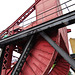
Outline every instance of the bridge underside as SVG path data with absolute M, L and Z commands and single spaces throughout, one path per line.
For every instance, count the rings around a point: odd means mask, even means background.
M 51 31 L 56 30 L 60 28 L 65 27 L 67 26 L 75 23 L 75 11 L 73 11 L 71 12 L 56 18 L 49 21 L 45 22 L 33 27 L 23 31 L 15 35 L 10 36 L 4 39 L 0 40 L 0 46 L 3 46 L 1 45 L 12 43 L 12 42 L 23 38 L 27 38 L 31 35 L 38 33 L 45 30 L 53 30 Z

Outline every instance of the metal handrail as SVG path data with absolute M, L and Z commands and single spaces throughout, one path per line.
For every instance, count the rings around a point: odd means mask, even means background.
M 52 13 L 38 19 L 34 21 L 31 21 L 31 22 L 21 26 L 21 27 L 18 27 L 19 30 L 21 28 L 23 32 L 24 29 L 22 29 L 31 24 L 33 24 L 33 22 L 35 22 L 39 20 L 43 19 L 49 16 L 61 11 L 65 9 L 69 10 L 67 11 L 70 12 L 69 7 L 74 6 L 75 4 L 73 4 L 69 6 L 68 7 L 66 3 L 70 2 L 71 1 L 73 0 L 69 0 L 63 3 L 53 7 L 37 15 L 26 20 L 21 23 L 21 24 L 26 22 L 29 21 L 37 16 L 39 16 L 45 13 L 54 9 L 58 7 L 60 7 L 60 6 L 65 4 L 66 7 L 62 9 L 55 11 L 57 12 L 52 12 Z M 10 30 L 8 33 L 4 33 L 3 35 L 0 35 L 0 37 L 4 35 L 10 33 Z M 33 27 L 33 26 L 32 25 L 32 27 Z

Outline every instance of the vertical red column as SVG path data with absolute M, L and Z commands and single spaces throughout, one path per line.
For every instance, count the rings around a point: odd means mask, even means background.
M 9 48 L 9 53 L 7 63 L 7 68 L 10 69 L 11 67 L 12 55 L 13 49 L 14 49 L 13 45 L 10 45 Z
M 6 48 L 3 61 L 2 71 L 1 75 L 6 75 L 7 71 L 7 69 L 10 69 L 11 67 L 12 54 L 13 50 L 13 45 L 8 45 Z
M 57 6 L 57 0 L 42 0 L 36 5 L 36 15 L 39 15 L 39 16 L 36 17 L 36 19 L 40 19 L 40 20 L 37 21 L 38 25 L 39 23 L 42 23 L 46 21 L 50 20 L 57 17 L 58 16 L 56 11 L 57 11 L 57 7 L 56 7 Z M 54 8 L 55 6 L 56 8 Z M 55 14 L 54 12 L 56 12 Z M 41 15 L 39 15 L 40 13 Z M 36 1 L 36 0 L 35 0 Z M 53 8 L 54 8 L 54 9 Z M 41 13 L 42 13 L 42 14 Z M 41 19 L 40 19 L 41 18 Z
M 1 75 L 6 75 L 7 66 L 7 62 L 9 51 L 9 46 L 6 46 L 5 52 L 3 60 L 2 70 Z

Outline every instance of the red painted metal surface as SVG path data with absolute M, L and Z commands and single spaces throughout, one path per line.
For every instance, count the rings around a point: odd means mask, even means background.
M 13 45 L 9 45 L 9 51 L 7 63 L 7 69 L 10 69 L 11 67 L 12 55 L 14 47 Z
M 45 53 L 40 50 L 45 50 L 46 48 L 46 51 L 49 50 L 48 47 L 46 47 L 42 47 L 42 46 L 41 44 L 45 45 L 46 43 L 46 46 L 47 46 L 48 43 L 46 41 L 44 44 L 44 40 L 41 40 L 41 37 L 39 42 L 39 40 L 38 41 L 38 42 L 36 43 L 41 42 L 39 44 L 36 44 L 36 45 L 32 50 L 29 57 L 28 58 L 26 63 L 25 63 L 21 73 L 22 74 L 31 75 L 29 74 L 33 75 L 37 74 L 35 75 L 47 75 L 49 73 L 51 75 L 65 75 L 63 74 L 67 75 L 69 71 L 70 66 L 58 53 L 58 55 L 57 57 L 57 53 L 54 49 L 53 51 L 53 48 L 49 46 L 50 48 L 50 52 L 52 53 L 52 56 L 49 57 L 48 53 L 47 56 L 45 51 Z M 36 19 L 38 19 L 42 18 L 41 20 L 37 21 L 30 25 L 26 27 L 26 29 L 39 24 L 54 18 L 62 14 L 62 13 L 61 11 L 50 16 L 47 16 L 47 15 L 52 13 L 53 12 L 57 11 L 58 9 L 58 8 L 56 8 L 51 11 L 45 13 L 42 12 L 46 11 L 51 8 L 58 5 L 59 2 L 56 0 L 52 0 L 54 1 L 48 0 L 49 1 L 45 0 L 41 0 L 41 2 L 39 2 L 36 6 L 36 15 L 41 14 L 39 13 L 43 13 L 42 15 L 36 17 Z M 56 35 L 55 34 L 52 38 L 54 37 L 59 38 L 57 40 L 57 44 L 63 48 L 67 53 L 68 51 L 68 44 L 67 33 L 66 29 L 67 30 L 66 28 L 61 28 L 58 32 L 58 37 L 56 37 Z M 55 60 L 55 58 L 57 62 L 55 67 L 54 67 L 50 73 L 49 72 Z M 47 64 L 45 66 L 45 68 L 43 64 Z M 53 32 L 56 34 L 57 34 L 57 32 Z M 65 35 L 63 38 L 64 33 Z M 60 9 L 62 8 L 59 8 L 59 10 Z M 62 37 L 62 41 L 61 39 Z M 63 71 L 62 69 L 63 67 Z M 45 17 L 46 16 L 48 17 Z M 43 18 L 44 17 L 46 18 Z M 51 35 L 52 37 L 52 34 Z M 43 58 L 45 59 L 42 59 Z
M 56 64 L 54 68 L 52 70 L 49 75 L 68 75 L 68 74 L 70 67 L 70 65 L 66 62 L 68 61 L 66 61 L 58 54 L 57 58 L 56 59 Z M 68 52 L 68 50 L 62 36 L 60 34 L 60 45 L 59 45 L 63 50 L 64 48 L 65 52 L 69 53 Z
M 42 0 L 36 5 L 36 13 L 37 15 L 41 13 L 43 13 L 43 14 L 42 14 L 36 17 L 36 19 L 39 19 L 42 18 L 42 19 L 37 21 L 38 24 L 45 22 L 51 19 L 56 18 L 58 16 L 57 13 L 53 14 L 52 13 L 56 12 L 57 11 L 57 8 L 52 9 L 53 7 L 57 6 L 57 0 Z M 49 9 L 52 9 L 52 10 L 49 10 Z M 49 10 L 48 12 L 47 10 Z M 46 10 L 47 12 L 45 12 Z M 44 14 L 43 12 L 45 12 Z M 50 15 L 51 13 L 52 15 Z M 45 17 L 45 18 L 44 18 Z
M 71 32 L 71 29 L 67 29 L 67 33 Z
M 61 56 L 60 60 L 58 57 L 58 60 L 55 66 L 52 70 L 49 75 L 68 75 L 69 65 Z
M 49 46 L 49 43 L 40 36 L 39 37 L 34 47 L 32 48 L 34 49 L 31 49 L 30 53 L 26 60 L 26 62 L 25 62 L 19 75 L 49 75 L 47 74 L 52 75 L 67 75 L 69 71 L 70 66 L 54 49 L 50 44 Z M 12 31 L 18 28 L 19 27 L 18 24 L 19 24 L 33 11 L 34 11 L 35 8 L 36 10 L 36 15 L 38 15 L 40 16 L 36 16 L 36 20 L 38 21 L 36 21 L 32 23 L 28 26 L 24 28 L 23 29 L 25 30 L 32 27 L 44 22 L 45 22 L 52 19 L 57 17 L 61 15 L 62 13 L 62 11 L 55 13 L 54 12 L 55 12 L 61 9 L 61 7 L 55 8 L 53 9 L 52 8 L 60 4 L 59 1 L 60 0 L 36 0 L 36 3 L 35 3 L 25 12 L 13 23 L 5 30 L 1 33 L 2 35 L 5 31 L 6 33 L 9 28 L 11 32 Z M 66 27 L 60 29 L 59 30 L 47 32 L 50 37 L 53 40 L 61 47 L 69 54 L 68 39 L 67 35 L 67 31 Z M 12 68 L 10 68 L 10 62 L 12 58 L 11 56 L 12 54 L 12 48 L 15 52 L 16 45 L 18 46 L 19 52 L 20 54 L 22 51 L 23 47 L 25 43 L 24 42 L 26 41 L 21 41 L 23 42 L 18 42 L 14 45 L 13 45 L 10 47 L 9 48 L 10 51 L 8 57 L 7 56 L 8 60 L 6 59 L 8 61 L 6 66 L 6 64 L 2 64 L 9 68 L 5 69 L 2 69 L 2 75 L 6 75 L 8 72 L 8 75 L 11 75 L 11 73 L 14 67 Z M 25 16 L 25 15 L 31 8 L 32 10 L 29 14 Z M 52 70 L 52 67 L 55 61 L 56 61 L 56 64 L 54 68 Z M 11 33 L 8 35 L 16 34 L 16 32 L 12 32 L 14 33 Z M 50 9 L 52 9 L 52 10 L 47 12 L 44 11 L 46 11 Z M 39 18 L 41 20 L 38 20 Z M 22 30 L 22 28 L 19 29 Z M 46 12 L 45 13 L 44 13 L 42 12 Z M 36 4 L 36 8 L 35 6 Z M 54 14 L 52 14 L 53 12 Z M 40 13 L 41 15 L 39 15 Z M 41 14 L 42 13 L 44 14 Z M 53 15 L 50 15 L 51 14 Z
M 11 67 L 12 56 L 13 48 L 14 48 L 13 45 L 10 45 L 6 47 L 4 58 L 3 62 L 2 71 L 2 75 L 6 75 L 8 69 L 12 68 Z
M 49 9 L 53 8 L 54 7 L 60 4 L 59 2 L 59 0 L 42 0 L 36 5 L 36 14 L 39 14 L 48 10 Z M 69 53 L 69 46 L 68 46 L 67 28 L 65 27 L 58 30 L 58 45 L 61 46 L 66 52 Z M 52 19 L 58 16 L 62 15 L 62 11 L 59 11 L 59 12 L 55 13 L 52 15 L 49 16 L 48 14 L 52 14 L 52 13 L 61 9 L 61 7 L 57 7 L 57 8 L 53 9 L 52 10 L 42 14 L 43 14 L 37 17 L 36 17 L 36 19 L 42 18 L 41 20 L 37 21 L 37 23 L 42 23 L 51 19 Z M 63 70 L 65 74 L 68 74 L 69 70 L 70 67 L 68 63 L 65 63 L 65 67 L 64 67 L 64 70 L 66 68 L 66 71 Z M 60 75 L 59 70 L 57 70 L 57 67 L 54 68 L 54 71 L 52 71 L 50 75 L 52 75 L 53 72 L 55 72 L 56 69 L 57 74 L 53 74 L 53 75 Z M 63 68 L 63 63 L 60 62 L 59 60 L 57 61 L 58 64 L 56 64 L 59 67 L 59 65 L 62 65 L 62 66 L 60 67 L 61 69 L 60 71 L 62 71 L 62 68 Z M 63 62 L 65 62 L 65 60 L 62 58 Z M 63 72 L 62 72 L 62 75 L 64 75 Z M 57 57 L 58 60 L 59 58 Z M 46 15 L 47 17 L 45 17 Z M 45 18 L 43 18 L 44 16 Z M 61 40 L 61 38 L 63 39 Z M 46 75 L 47 73 L 45 74 Z M 56 34 L 56 32 L 55 33 Z M 40 8 L 40 9 L 39 8 Z M 48 15 L 48 16 L 47 15 Z M 64 43 L 63 43 L 64 42 Z M 66 49 L 65 48 L 66 48 Z M 68 64 L 68 65 L 67 65 Z M 67 65 L 67 66 L 66 66 Z
M 10 28 L 11 28 L 15 29 L 13 27 L 20 24 L 22 21 L 23 23 L 23 20 L 27 18 L 35 9 L 36 4 L 40 2 L 38 1 L 42 1 L 41 0 L 37 0 L 34 4 L 27 9 L 17 20 L 13 22 L 10 26 L 0 33 L 0 35 L 4 34 L 6 31 L 8 33 Z
M 29 57 L 28 56 L 27 60 L 22 69 L 21 75 L 25 74 L 28 75 L 36 75 L 34 74 L 39 75 L 47 75 L 50 69 L 54 62 L 56 57 L 54 56 L 57 56 L 57 53 L 52 46 L 50 46 L 48 42 L 43 39 L 44 38 L 39 37 L 37 42 L 31 51 Z M 57 38 L 58 40 L 57 36 L 58 38 L 57 34 L 55 35 L 49 36 L 52 37 L 53 40 L 57 42 Z

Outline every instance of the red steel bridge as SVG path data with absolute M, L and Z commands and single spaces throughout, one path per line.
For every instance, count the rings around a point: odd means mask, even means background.
M 0 62 L 0 75 L 68 75 L 68 73 L 71 66 L 75 72 L 75 60 L 74 60 L 70 57 L 69 50 L 68 42 L 68 38 L 67 33 L 70 31 L 65 27 L 67 26 L 75 23 L 75 10 L 71 11 L 70 12 L 69 8 L 75 6 L 75 4 L 68 5 L 66 4 L 72 1 L 72 0 L 67 1 L 61 4 L 60 4 L 59 0 L 35 0 L 35 3 L 28 8 L 21 16 L 8 27 L 0 33 L 0 47 L 2 51 L 1 53 Z M 31 18 L 26 20 L 26 18 L 35 10 L 37 15 Z M 14 55 L 13 56 L 13 51 L 14 51 L 20 54 L 20 56 L 19 58 Z M 63 10 L 64 10 L 67 9 L 68 13 L 64 14 L 63 15 Z M 13 58 L 17 58 L 19 60 L 11 62 Z M 34 21 L 30 22 L 28 21 L 35 19 Z M 65 7 L 63 8 L 60 6 L 65 5 Z

